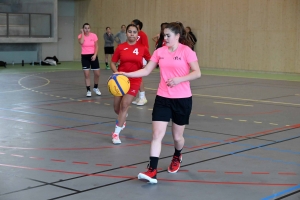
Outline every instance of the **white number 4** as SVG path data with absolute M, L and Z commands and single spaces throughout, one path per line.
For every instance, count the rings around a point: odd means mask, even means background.
M 138 55 L 139 54 L 138 49 L 139 48 L 135 48 L 133 52 L 134 54 Z

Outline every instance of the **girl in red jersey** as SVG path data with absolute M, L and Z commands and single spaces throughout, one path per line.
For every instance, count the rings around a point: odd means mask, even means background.
M 143 68 L 143 57 L 146 61 L 150 60 L 151 56 L 148 49 L 143 45 L 137 42 L 138 34 L 138 30 L 137 25 L 131 24 L 126 27 L 127 42 L 120 44 L 116 49 L 111 61 L 111 68 L 114 73 L 119 71 L 122 72 L 133 72 Z M 120 144 L 121 142 L 119 137 L 120 131 L 124 129 L 125 125 L 125 122 L 129 106 L 138 92 L 143 78 L 137 77 L 139 78 L 129 78 L 130 84 L 130 88 L 127 94 L 121 97 L 114 96 L 114 110 L 117 115 L 118 113 L 118 118 L 116 122 L 115 130 L 112 135 L 112 140 L 113 144 Z M 116 64 L 120 59 L 120 64 L 118 68 L 116 68 Z

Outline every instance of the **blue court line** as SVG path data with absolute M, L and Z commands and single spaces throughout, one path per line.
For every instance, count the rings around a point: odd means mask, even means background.
M 226 142 L 223 140 L 217 140 L 212 138 L 208 138 L 196 136 L 189 135 L 185 134 L 184 136 L 185 138 L 196 139 L 204 141 L 208 141 L 219 142 L 223 144 L 231 144 L 237 146 L 244 146 L 254 148 L 261 148 L 265 150 L 277 151 L 280 152 L 294 154 L 299 155 L 300 153 L 300 152 L 296 152 L 288 150 L 278 149 L 277 148 L 263 147 L 265 146 L 273 144 L 287 140 L 299 138 L 300 136 L 297 136 L 280 140 L 273 142 L 257 146 L 254 146 L 250 144 L 246 144 L 235 142 Z M 100 124 L 104 126 L 111 126 L 111 123 L 103 122 L 97 122 L 86 120 L 80 120 L 72 118 L 68 118 L 54 115 L 44 114 L 40 114 L 32 112 L 10 109 L 0 108 L 0 110 L 22 113 L 34 115 L 43 116 L 53 118 L 62 119 L 70 121 L 74 121 L 78 122 L 87 123 Z M 126 127 L 136 131 L 143 131 L 148 133 L 152 133 L 152 130 L 148 129 L 129 126 L 126 126 Z M 146 138 L 134 138 L 136 139 L 146 140 L 150 140 L 150 138 L 144 139 Z M 55 125 L 51 124 L 54 126 L 59 126 L 63 128 L 71 128 L 69 127 L 64 127 L 60 125 Z M 163 142 L 163 144 L 172 144 L 174 143 L 168 142 Z M 169 132 L 166 132 L 166 135 L 170 135 L 173 133 Z M 192 148 L 192 146 L 187 146 L 187 148 Z M 130 139 L 135 137 L 130 136 L 129 135 Z M 243 149 L 245 150 L 249 150 L 247 149 Z M 240 150 L 238 151 L 244 151 Z M 79 129 L 82 130 L 84 129 Z M 100 131 L 95 131 L 98 132 Z
M 267 197 L 262 198 L 261 200 L 272 200 L 277 197 L 287 194 L 295 190 L 300 189 L 300 185 L 298 185 L 293 187 L 292 187 L 277 193 L 271 195 Z

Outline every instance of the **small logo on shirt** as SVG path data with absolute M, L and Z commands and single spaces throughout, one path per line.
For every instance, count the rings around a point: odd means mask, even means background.
M 159 59 L 163 59 L 165 58 L 160 56 Z
M 172 59 L 176 60 L 181 60 L 181 58 L 177 56 Z
M 131 90 L 132 94 L 133 93 L 137 92 L 135 90 Z
M 122 50 L 127 50 L 129 48 L 125 48 Z

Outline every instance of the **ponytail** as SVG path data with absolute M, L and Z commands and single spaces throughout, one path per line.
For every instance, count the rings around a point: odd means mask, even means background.
M 182 23 L 180 22 L 172 22 L 168 24 L 167 24 L 165 28 L 166 28 L 170 29 L 173 33 L 178 34 L 180 35 L 179 39 L 179 43 L 189 46 L 191 49 L 193 45 L 193 44 L 191 40 L 188 36 L 188 33 L 186 32 L 184 27 Z

